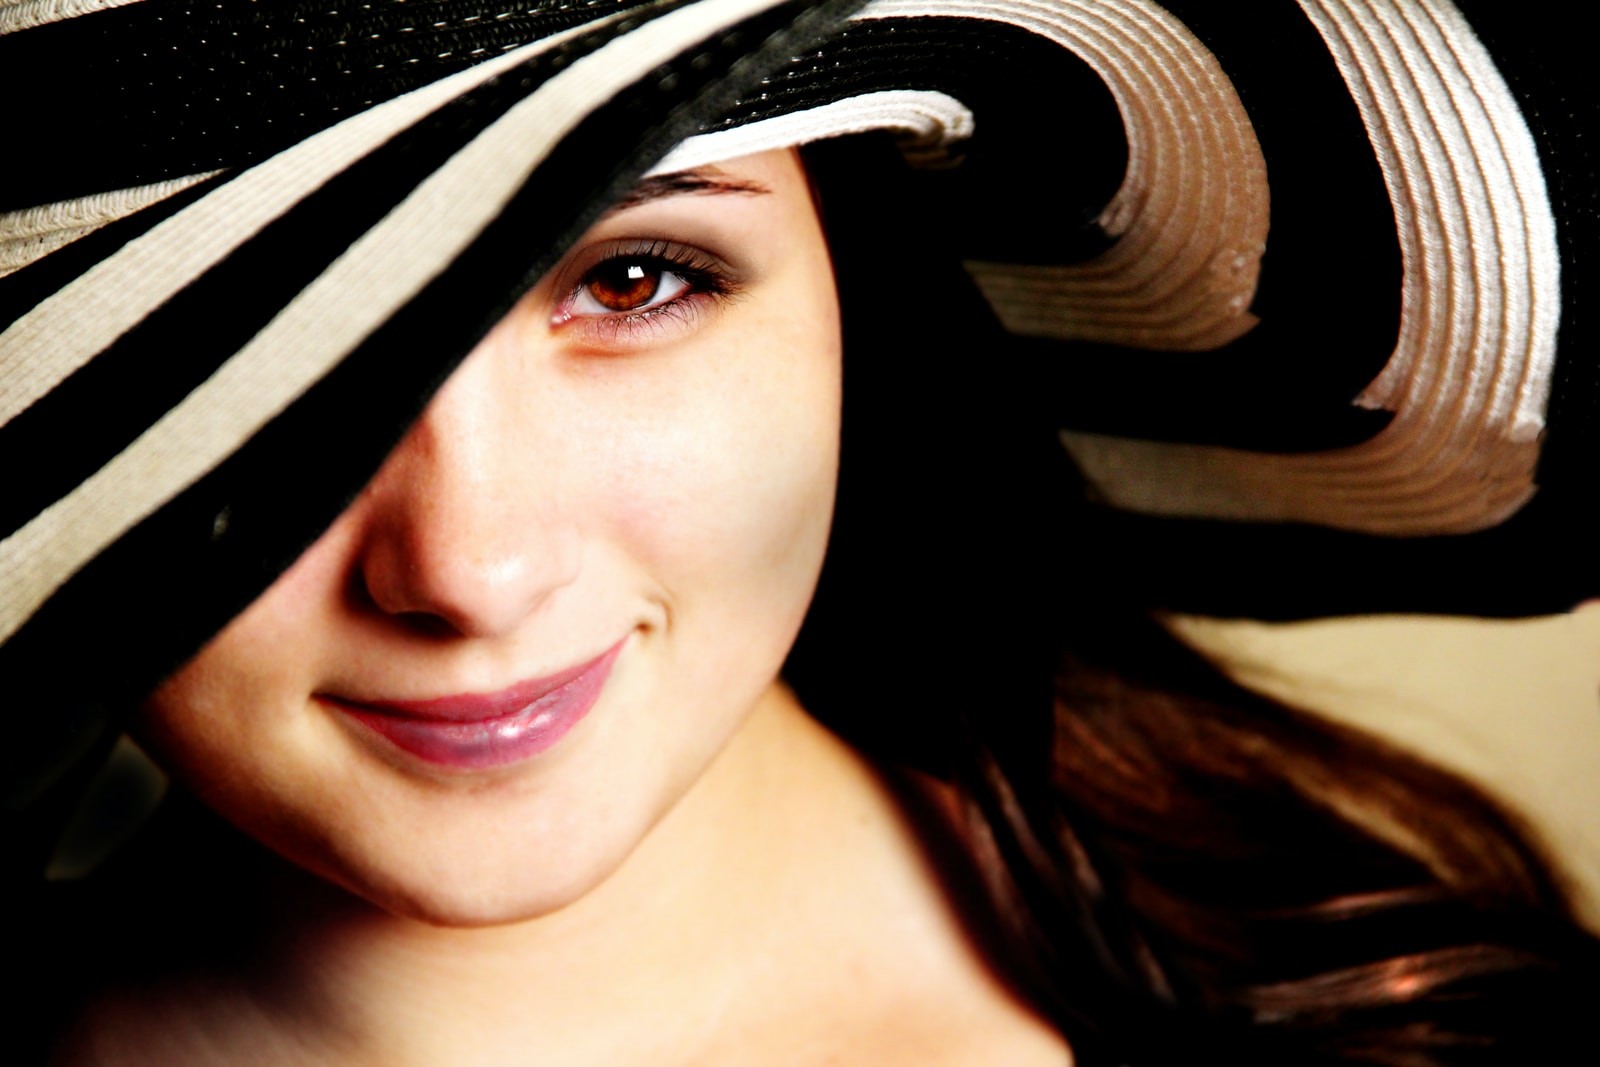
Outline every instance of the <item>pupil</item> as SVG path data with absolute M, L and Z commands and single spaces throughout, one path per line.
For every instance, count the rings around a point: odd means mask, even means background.
M 621 261 L 600 265 L 593 273 L 587 287 L 591 296 L 603 306 L 614 311 L 629 311 L 645 306 L 655 295 L 660 285 L 660 272 L 637 262 Z

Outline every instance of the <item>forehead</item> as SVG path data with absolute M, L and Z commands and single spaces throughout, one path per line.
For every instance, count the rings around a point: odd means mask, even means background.
M 685 237 L 694 237 L 700 228 L 714 223 L 719 237 L 737 235 L 741 241 L 759 242 L 790 238 L 802 227 L 809 230 L 819 223 L 810 182 L 797 150 L 781 148 L 681 170 L 647 175 L 600 217 L 587 236 L 621 236 L 638 228 L 670 227 Z
M 656 201 L 680 197 L 720 197 L 743 198 L 776 195 L 781 197 L 809 187 L 800 153 L 797 148 L 780 148 L 744 155 L 677 170 L 652 172 L 641 179 L 611 210 L 616 213 Z

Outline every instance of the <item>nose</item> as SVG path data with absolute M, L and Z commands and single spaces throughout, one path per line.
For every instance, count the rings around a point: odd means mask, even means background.
M 551 467 L 557 459 L 541 446 L 524 358 L 519 360 L 514 335 L 503 327 L 490 334 L 449 379 L 381 469 L 362 497 L 363 521 L 359 577 L 371 602 L 381 611 L 422 628 L 487 639 L 511 633 L 578 574 L 580 547 L 575 531 L 563 520 L 564 509 Z

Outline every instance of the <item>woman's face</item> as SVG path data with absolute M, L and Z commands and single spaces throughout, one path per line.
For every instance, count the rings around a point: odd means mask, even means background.
M 172 773 L 238 826 L 297 863 L 397 913 L 448 923 L 494 922 L 540 914 L 576 899 L 610 873 L 705 771 L 771 686 L 809 602 L 829 528 L 836 470 L 839 397 L 838 316 L 830 266 L 804 173 L 793 153 L 770 153 L 642 185 L 631 200 L 598 223 L 466 360 L 360 497 L 278 582 L 149 699 L 137 733 Z

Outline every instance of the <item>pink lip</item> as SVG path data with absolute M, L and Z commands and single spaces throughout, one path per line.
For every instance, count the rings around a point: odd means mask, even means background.
M 351 720 L 374 732 L 402 750 L 431 763 L 457 769 L 492 768 L 528 759 L 553 747 L 596 703 L 612 668 L 627 639 L 622 640 L 594 659 L 545 677 L 529 679 L 494 693 L 454 695 L 419 701 L 351 700 L 326 695 L 322 698 Z

